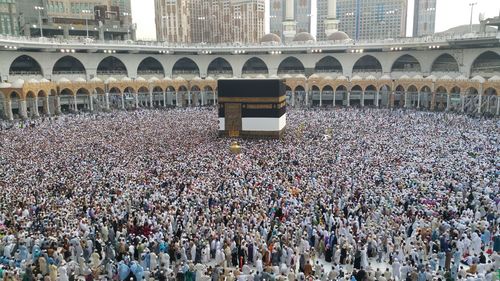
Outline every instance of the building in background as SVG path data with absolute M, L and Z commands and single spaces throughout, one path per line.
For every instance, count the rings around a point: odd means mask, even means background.
M 296 33 L 311 32 L 311 19 L 312 15 L 311 0 L 294 0 L 294 20 L 296 24 Z M 286 6 L 286 0 L 270 0 L 270 4 L 269 8 L 270 14 L 270 32 L 280 36 L 284 41 L 285 37 L 283 34 L 283 23 L 285 22 Z
M 18 35 L 19 31 L 16 13 L 16 0 L 0 0 L 0 34 L 5 35 Z
M 97 39 L 116 40 L 135 39 L 135 26 L 132 22 L 131 4 L 131 0 L 23 0 L 16 0 L 18 25 L 19 24 L 20 33 L 26 36 L 63 37 L 63 38 L 74 37 L 87 37 Z
M 155 0 L 155 13 L 156 31 L 158 40 L 173 43 L 232 43 L 236 42 L 245 43 L 257 43 L 264 34 L 265 7 L 264 0 Z
M 434 34 L 435 30 L 436 8 L 436 4 L 437 0 L 415 0 L 414 7 L 413 30 L 413 37 L 418 37 L 423 36 L 430 35 Z
M 338 29 L 344 31 L 353 39 L 358 40 L 376 39 L 406 37 L 407 4 L 407 0 L 337 0 L 336 9 L 339 22 Z M 317 5 L 318 11 L 317 40 L 326 40 L 325 28 L 324 23 L 328 15 L 328 0 L 318 0 Z

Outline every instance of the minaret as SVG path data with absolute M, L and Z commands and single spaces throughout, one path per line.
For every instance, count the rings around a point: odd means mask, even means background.
M 337 6 L 336 0 L 328 0 L 328 15 L 326 20 L 325 21 L 325 32 L 327 37 L 338 30 L 338 26 L 339 22 L 337 18 L 336 12 Z
M 286 10 L 285 19 L 283 23 L 283 34 L 285 38 L 285 41 L 288 42 L 292 41 L 295 36 L 296 32 L 296 23 L 294 17 L 294 0 L 286 0 L 286 4 L 285 8 Z

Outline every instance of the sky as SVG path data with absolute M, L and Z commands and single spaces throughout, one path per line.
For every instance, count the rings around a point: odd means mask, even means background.
M 436 14 L 436 32 L 440 32 L 459 25 L 469 24 L 471 11 L 469 3 L 478 3 L 474 6 L 473 15 L 473 23 L 479 23 L 479 14 L 484 13 L 486 18 L 498 16 L 500 11 L 500 0 L 437 0 Z M 138 25 L 137 35 L 138 39 L 147 40 L 155 40 L 156 36 L 154 16 L 154 0 L 132 0 L 133 21 Z M 408 0 L 409 4 L 408 16 L 411 20 L 413 16 L 413 6 L 414 0 Z M 412 21 L 409 19 L 407 27 L 407 34 L 411 35 L 412 25 Z M 315 23 L 316 19 L 314 14 L 313 19 L 312 34 L 315 34 L 316 29 Z M 312 0 L 313 11 L 315 10 L 316 4 L 316 0 Z M 267 8 L 269 0 L 265 0 Z M 268 30 L 268 24 L 266 24 L 266 33 Z

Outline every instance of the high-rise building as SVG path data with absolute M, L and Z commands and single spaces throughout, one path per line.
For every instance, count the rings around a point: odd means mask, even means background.
M 293 0 L 294 10 L 294 20 L 296 24 L 296 33 L 306 32 L 310 34 L 311 26 L 311 18 L 312 14 L 311 7 L 311 0 Z M 270 32 L 279 35 L 284 41 L 283 28 L 283 22 L 285 21 L 286 9 L 286 0 L 270 0 L 270 5 L 269 9 L 270 13 Z
M 415 0 L 414 7 L 413 30 L 413 37 L 418 37 L 422 36 L 431 35 L 435 32 L 436 4 L 437 0 Z
M 407 4 L 407 0 L 337 0 L 336 9 L 337 19 L 339 20 L 338 29 L 347 33 L 351 39 L 358 40 L 406 37 Z M 317 40 L 326 40 L 324 23 L 327 18 L 328 12 L 328 0 L 318 0 L 317 9 L 318 7 L 317 24 Z
M 0 34 L 7 35 L 18 35 L 18 25 L 16 13 L 16 0 L 0 0 Z
M 175 43 L 231 43 L 235 42 L 248 43 L 257 43 L 264 34 L 265 7 L 264 0 L 155 0 L 157 40 Z
M 17 14 L 20 29 L 22 34 L 28 36 L 35 36 L 54 37 L 68 37 L 72 36 L 105 39 L 133 39 L 135 36 L 135 27 L 132 23 L 131 0 L 16 0 Z

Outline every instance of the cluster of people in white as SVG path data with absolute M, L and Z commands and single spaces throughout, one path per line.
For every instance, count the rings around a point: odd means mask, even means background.
M 123 112 L 53 117 L 0 131 L 0 276 L 5 280 L 309 280 L 497 280 L 500 266 L 499 195 L 500 177 L 499 119 L 478 119 L 456 114 L 380 109 L 337 108 L 328 110 L 298 110 L 289 112 L 285 137 L 280 140 L 241 140 L 242 154 L 236 155 L 229 151 L 230 139 L 217 138 L 217 113 L 212 109 L 182 109 Z

